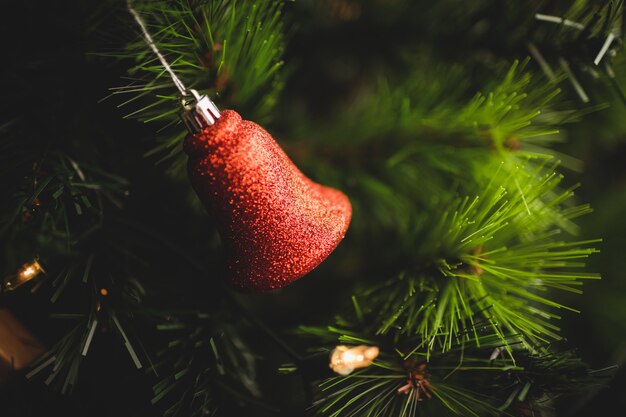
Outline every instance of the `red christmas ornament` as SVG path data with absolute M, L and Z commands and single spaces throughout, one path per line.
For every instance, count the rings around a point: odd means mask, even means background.
M 351 217 L 351 206 L 347 197 L 340 191 L 317 184 L 302 174 L 270 135 L 259 125 L 242 119 L 237 112 L 226 110 L 217 118 L 210 120 L 216 123 L 186 137 L 184 148 L 189 157 L 188 170 L 191 183 L 204 205 L 217 219 L 221 235 L 227 247 L 229 281 L 232 286 L 247 292 L 262 292 L 283 287 L 304 276 L 322 262 L 335 248 L 345 236 Z
M 184 142 L 184 150 L 189 155 L 188 170 L 191 183 L 205 207 L 217 217 L 222 237 L 227 246 L 229 279 L 233 287 L 250 292 L 261 292 L 283 287 L 307 274 L 328 256 L 345 236 L 351 217 L 351 206 L 346 196 L 339 191 L 315 183 L 302 174 L 268 133 L 255 123 L 243 120 L 235 111 L 226 111 L 221 114 L 213 102 L 205 95 L 200 95 L 195 89 L 187 89 L 156 46 L 141 17 L 129 2 L 127 7 L 139 26 L 146 41 L 170 76 L 181 95 L 182 119 L 191 133 Z

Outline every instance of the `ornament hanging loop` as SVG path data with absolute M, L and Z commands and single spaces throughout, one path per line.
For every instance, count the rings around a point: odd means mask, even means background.
M 155 54 L 163 66 L 170 76 L 175 86 L 180 91 L 181 102 L 183 110 L 180 116 L 190 133 L 199 133 L 203 128 L 213 125 L 220 116 L 220 113 L 217 107 L 210 99 L 207 95 L 201 95 L 194 89 L 187 89 L 182 82 L 174 72 L 165 58 L 159 50 L 147 29 L 145 23 L 136 10 L 132 7 L 131 0 L 127 0 L 127 8 L 139 26 L 146 42 Z

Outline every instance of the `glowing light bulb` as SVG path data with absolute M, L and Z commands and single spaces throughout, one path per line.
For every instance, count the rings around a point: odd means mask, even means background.
M 32 276 L 36 273 L 36 269 L 32 266 L 28 266 L 27 268 L 23 270 L 20 274 L 23 278 L 28 278 Z
M 38 276 L 41 273 L 46 273 L 42 267 L 39 263 L 37 259 L 29 263 L 25 263 L 18 271 L 17 274 L 5 278 L 3 288 L 7 291 L 15 290 L 15 289 Z
M 380 352 L 379 348 L 375 346 L 360 345 L 351 347 L 343 345 L 339 345 L 332 351 L 329 365 L 332 370 L 336 373 L 343 376 L 348 375 L 356 369 L 370 366 Z

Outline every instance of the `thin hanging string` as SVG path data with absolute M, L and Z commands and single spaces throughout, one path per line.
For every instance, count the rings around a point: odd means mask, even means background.
M 183 96 L 188 96 L 189 94 L 186 88 L 180 79 L 179 79 L 163 56 L 160 52 L 148 31 L 143 20 L 134 8 L 132 7 L 131 0 L 127 0 L 127 7 L 129 11 L 133 16 L 135 20 L 140 27 L 143 35 L 147 43 L 156 55 L 161 63 L 165 69 L 169 74 L 174 84 L 181 94 Z

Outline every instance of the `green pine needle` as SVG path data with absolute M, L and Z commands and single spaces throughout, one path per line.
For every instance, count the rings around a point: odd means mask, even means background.
M 589 211 L 588 206 L 564 206 L 572 194 L 570 190 L 558 191 L 560 177 L 546 168 L 537 168 L 532 176 L 521 167 L 508 174 L 503 171 L 494 173 L 492 182 L 479 196 L 458 199 L 442 211 L 437 222 L 419 223 L 422 231 L 415 234 L 416 269 L 373 289 L 365 291 L 358 300 L 360 305 L 367 306 L 378 324 L 376 334 L 396 333 L 419 336 L 428 351 L 447 350 L 460 338 L 470 340 L 476 337 L 475 326 L 482 322 L 503 339 L 508 334 L 522 334 L 529 346 L 560 337 L 558 327 L 553 323 L 558 309 L 575 310 L 554 300 L 553 290 L 580 293 L 583 280 L 599 279 L 599 275 L 580 271 L 586 258 L 597 251 L 592 247 L 598 240 L 569 242 L 558 240 L 559 231 L 576 231 L 571 219 Z
M 541 355 L 519 350 L 517 362 L 502 356 L 503 345 L 498 337 L 488 335 L 479 337 L 475 342 L 455 343 L 448 353 L 429 356 L 425 351 L 413 350 L 409 355 L 392 355 L 383 351 L 370 367 L 356 371 L 347 376 L 335 376 L 320 382 L 317 398 L 312 407 L 319 416 L 345 417 L 364 416 L 398 416 L 411 417 L 427 414 L 449 416 L 488 416 L 515 415 L 515 408 L 521 404 L 533 405 L 548 391 L 555 394 L 583 390 L 596 380 L 585 364 L 568 352 L 550 351 L 547 347 L 541 350 L 550 352 Z M 417 371 L 417 378 L 410 380 L 410 371 Z M 426 385 L 417 385 L 415 381 L 427 381 Z M 515 338 L 507 341 L 510 347 L 515 342 Z M 403 387 L 407 390 L 407 394 L 397 391 Z
M 215 385 L 230 392 L 240 400 L 265 408 L 269 406 L 258 400 L 260 393 L 255 381 L 255 365 L 253 355 L 238 334 L 238 329 L 227 323 L 228 319 L 199 311 L 192 313 L 159 311 L 160 319 L 157 329 L 167 335 L 168 343 L 158 354 L 158 361 L 155 366 L 156 372 L 161 376 L 159 382 L 154 385 L 152 403 L 162 407 L 164 417 L 184 416 L 199 417 L 214 411 L 217 406 L 215 397 L 218 393 Z
M 203 0 L 185 1 L 166 1 L 134 2 L 146 21 L 158 47 L 187 88 L 193 88 L 210 96 L 220 108 L 233 108 L 258 122 L 268 122 L 283 86 L 281 57 L 284 49 L 285 36 L 281 15 L 282 3 L 278 1 L 251 2 L 234 0 L 223 0 L 213 1 Z M 180 103 L 174 85 L 144 40 L 141 38 L 128 44 L 125 51 L 106 54 L 135 60 L 136 64 L 129 72 L 133 81 L 127 86 L 112 89 L 112 95 L 124 94 L 132 97 L 121 104 L 135 108 L 125 116 L 147 122 L 161 122 L 164 127 L 179 122 Z M 179 126 L 178 129 L 167 129 L 168 133 L 159 139 L 159 145 L 148 153 L 157 153 L 179 164 L 181 157 L 181 131 L 185 129 Z

